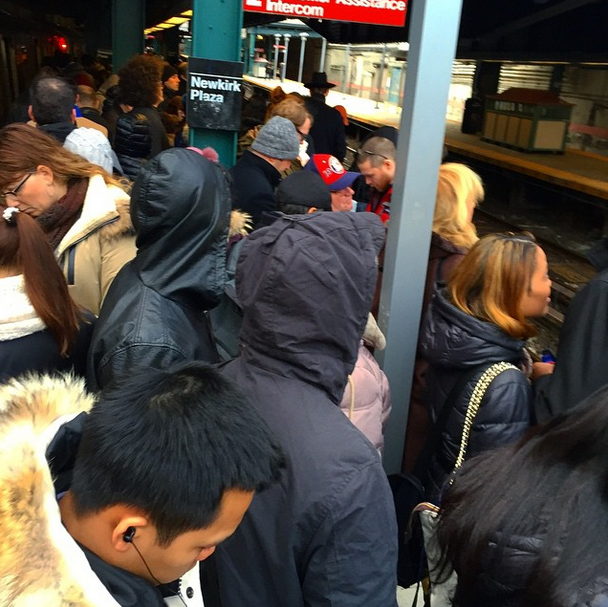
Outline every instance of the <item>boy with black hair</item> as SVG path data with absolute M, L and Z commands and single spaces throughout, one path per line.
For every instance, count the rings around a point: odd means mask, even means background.
M 4 465 L 0 473 L 0 524 L 4 532 L 0 544 L 0 604 L 32 600 L 42 605 L 109 606 L 203 605 L 213 607 L 220 604 L 213 584 L 203 586 L 199 562 L 211 556 L 216 546 L 235 531 L 256 492 L 279 480 L 285 459 L 272 434 L 238 389 L 213 369 L 197 363 L 170 369 L 134 373 L 124 384 L 103 395 L 87 415 L 76 412 L 91 405 L 92 398 L 84 393 L 82 384 L 71 378 L 37 378 L 13 381 L 0 389 L 0 453 Z M 44 434 L 51 434 L 52 442 L 46 452 L 49 468 L 44 461 Z M 50 475 L 55 479 L 55 490 L 60 499 L 57 511 Z M 73 419 L 61 425 L 67 413 Z

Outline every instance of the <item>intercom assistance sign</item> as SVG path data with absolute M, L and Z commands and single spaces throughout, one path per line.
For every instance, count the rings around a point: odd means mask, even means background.
M 355 22 L 402 27 L 405 22 L 408 0 L 243 0 L 243 10 L 245 11 L 275 14 L 285 17 L 299 18 L 304 17 L 308 18 Z
M 239 131 L 240 121 L 242 94 L 242 82 L 243 64 L 239 62 L 222 61 L 189 57 L 188 62 L 187 113 L 189 127 L 194 128 L 204 128 L 214 130 L 226 130 Z

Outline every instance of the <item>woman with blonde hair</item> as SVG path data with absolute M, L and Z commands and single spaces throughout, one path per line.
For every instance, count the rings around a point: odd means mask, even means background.
M 98 315 L 103 300 L 113 279 L 123 265 L 135 255 L 135 237 L 129 213 L 129 196 L 121 189 L 120 184 L 101 168 L 66 150 L 53 138 L 39 130 L 24 124 L 13 124 L 0 129 L 0 195 L 5 206 L 14 207 L 36 219 L 55 253 L 69 286 L 70 294 L 78 305 Z
M 472 221 L 474 210 L 484 197 L 484 190 L 480 177 L 466 165 L 458 163 L 445 163 L 440 166 L 433 221 L 431 242 L 423 302 L 423 317 L 431 298 L 436 284 L 447 281 L 456 267 L 461 262 L 468 250 L 478 239 L 475 226 Z M 415 365 L 410 402 L 403 465 L 404 470 L 412 470 L 421 451 L 428 433 L 429 419 L 424 395 L 426 387 L 425 376 L 429 365 L 418 351 Z
M 465 416 L 471 395 L 482 373 L 494 363 L 505 362 L 518 367 L 505 370 L 490 383 L 471 428 L 466 457 L 516 441 L 532 423 L 532 393 L 528 376 L 532 371 L 530 360 L 524 349 L 526 339 L 535 334 L 535 328 L 529 319 L 542 316 L 548 311 L 551 289 L 546 256 L 530 234 L 489 234 L 478 241 L 454 271 L 445 290 L 434 293 L 421 333 L 421 352 L 430 365 L 427 375 L 428 406 L 432 421 L 436 420 L 449 395 L 452 409 L 430 464 L 428 474 L 427 495 L 431 501 L 437 500 L 448 476 L 454 468 L 460 446 Z M 458 395 L 450 394 L 464 377 L 468 379 Z
M 87 351 L 92 333 L 91 317 L 86 316 L 76 305 L 70 297 L 65 279 L 57 265 L 53 252 L 35 219 L 13 207 L 7 207 L 0 217 L 0 299 L 2 303 L 0 310 L 0 383 L 27 372 L 47 372 L 74 370 L 78 375 L 84 375 Z

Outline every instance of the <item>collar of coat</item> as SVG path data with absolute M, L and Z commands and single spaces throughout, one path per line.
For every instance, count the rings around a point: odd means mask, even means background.
M 47 327 L 36 313 L 25 291 L 25 285 L 23 275 L 0 278 L 0 300 L 3 304 L 0 308 L 0 342 L 21 338 L 43 330 Z
M 128 194 L 116 186 L 107 184 L 101 175 L 96 174 L 90 177 L 81 215 L 62 240 L 56 252 L 59 257 L 69 246 L 97 230 L 103 228 L 101 236 L 109 241 L 125 234 L 130 234 L 134 232 L 129 210 L 129 198 Z
M 84 381 L 69 377 L 30 376 L 26 378 L 12 379 L 0 387 L 0 526 L 2 533 L 0 542 L 0 605 L 18 604 L 45 605 L 71 605 L 75 607 L 119 607 L 117 603 L 92 571 L 84 554 L 62 524 L 50 471 L 45 455 L 46 448 L 62 425 L 84 410 L 90 409 L 94 399 L 85 393 Z

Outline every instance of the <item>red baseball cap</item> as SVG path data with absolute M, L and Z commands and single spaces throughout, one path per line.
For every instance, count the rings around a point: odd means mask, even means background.
M 304 168 L 313 172 L 319 174 L 330 191 L 337 191 L 351 186 L 354 181 L 360 176 L 360 173 L 346 171 L 344 167 L 336 157 L 328 154 L 314 154 Z

